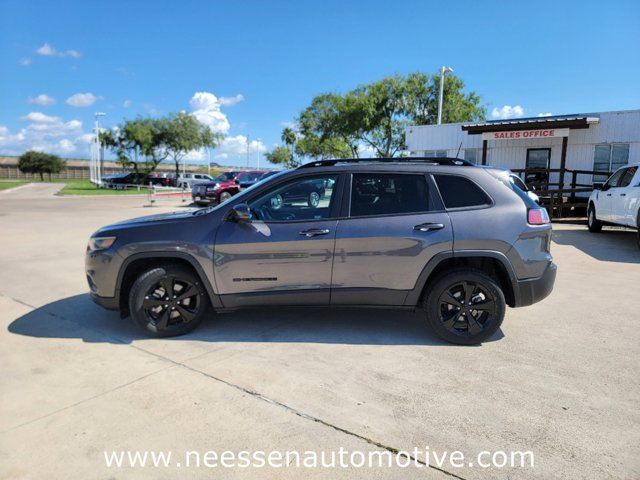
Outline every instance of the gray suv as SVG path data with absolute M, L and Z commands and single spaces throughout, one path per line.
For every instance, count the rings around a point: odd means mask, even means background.
M 511 182 L 505 182 L 499 174 L 456 159 L 409 158 L 403 159 L 320 160 L 270 177 L 217 206 L 192 211 L 144 217 L 105 227 L 91 236 L 86 254 L 86 275 L 94 302 L 129 316 L 152 336 L 174 336 L 192 331 L 210 312 L 225 312 L 247 307 L 310 306 L 314 307 L 345 306 L 382 307 L 424 311 L 426 319 L 438 336 L 457 344 L 477 344 L 489 338 L 501 327 L 507 305 L 520 308 L 541 300 L 551 292 L 557 271 L 550 254 L 551 227 L 547 213 Z M 314 201 L 296 191 L 322 192 Z

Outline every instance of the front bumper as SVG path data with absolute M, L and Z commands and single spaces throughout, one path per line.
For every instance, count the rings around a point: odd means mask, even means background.
M 551 261 L 543 273 L 544 274 L 537 278 L 517 281 L 517 290 L 516 307 L 522 307 L 531 305 L 540 301 L 547 297 L 553 289 L 557 272 L 557 266 Z
M 95 303 L 104 308 L 110 310 L 119 310 L 119 301 L 117 297 L 102 297 L 90 291 L 90 297 Z

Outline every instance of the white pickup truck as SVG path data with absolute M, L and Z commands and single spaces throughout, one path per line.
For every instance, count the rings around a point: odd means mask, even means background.
M 594 190 L 589 198 L 588 207 L 588 227 L 590 232 L 601 232 L 603 225 L 619 225 L 639 229 L 638 236 L 638 244 L 640 248 L 640 164 L 631 164 L 617 170 L 601 187 Z

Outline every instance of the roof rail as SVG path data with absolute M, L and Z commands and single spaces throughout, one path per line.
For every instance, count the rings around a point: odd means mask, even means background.
M 422 157 L 376 157 L 372 158 L 358 158 L 336 159 L 332 159 L 313 161 L 302 165 L 297 168 L 300 169 L 327 166 L 333 166 L 340 163 L 422 163 L 434 165 L 463 166 L 474 166 L 474 164 L 463 159 L 447 157 L 432 158 Z

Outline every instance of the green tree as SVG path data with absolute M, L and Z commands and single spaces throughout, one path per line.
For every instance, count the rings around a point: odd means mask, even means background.
M 55 155 L 34 151 L 28 151 L 19 157 L 18 163 L 18 167 L 21 172 L 39 174 L 41 180 L 43 182 L 45 173 L 49 175 L 49 179 L 51 179 L 51 174 L 59 173 L 66 167 L 66 162 L 59 157 Z
M 297 142 L 297 150 L 307 156 L 324 156 L 328 154 L 342 158 L 346 156 L 359 157 L 358 147 L 362 145 L 372 148 L 379 157 L 391 157 L 400 153 L 405 144 L 405 128 L 412 124 L 431 124 L 436 123 L 439 81 L 439 77 L 417 72 L 404 76 L 397 75 L 361 86 L 343 95 L 327 93 L 314 97 L 310 106 L 303 110 L 298 119 L 301 136 Z M 443 122 L 477 121 L 485 118 L 486 111 L 480 104 L 480 97 L 474 92 L 465 93 L 463 81 L 457 77 L 450 75 L 445 77 L 443 111 Z
M 164 125 L 161 120 L 149 118 L 138 118 L 134 120 L 129 120 L 110 131 L 101 132 L 99 141 L 116 155 L 118 163 L 131 170 L 138 175 L 150 173 L 169 155 L 164 145 Z
M 222 135 L 213 133 L 210 128 L 202 124 L 192 115 L 182 112 L 160 120 L 161 139 L 162 145 L 169 158 L 175 162 L 176 175 L 179 175 L 179 166 L 180 162 L 188 152 L 204 148 L 209 148 L 217 146 L 222 139 Z
M 281 165 L 286 168 L 292 168 L 298 165 L 293 155 L 291 150 L 287 147 L 283 146 L 279 146 L 274 148 L 271 152 L 267 152 L 265 156 L 269 162 L 279 165 Z

